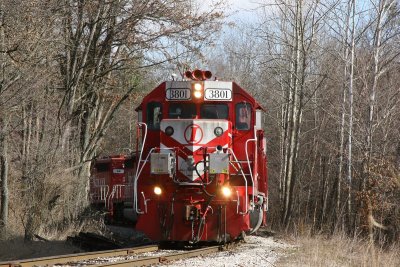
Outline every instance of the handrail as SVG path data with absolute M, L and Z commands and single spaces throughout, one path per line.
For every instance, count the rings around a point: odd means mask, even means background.
M 122 196 L 122 188 L 126 187 L 125 186 L 125 184 L 118 184 L 114 185 L 114 186 L 116 190 L 116 196 L 115 198 L 117 199 L 122 198 L 123 194 Z
M 255 138 L 246 140 L 245 147 L 246 158 L 247 160 L 248 166 L 252 181 L 252 193 L 254 197 L 255 191 L 255 183 L 253 173 L 251 170 L 250 162 L 248 152 L 248 142 L 255 142 L 255 146 L 254 161 L 253 168 L 254 166 L 254 172 L 256 172 L 257 162 L 257 140 L 256 129 L 254 126 L 254 137 Z
M 139 167 L 141 161 L 142 163 L 141 157 L 141 155 L 138 162 L 137 171 L 135 175 L 134 184 L 134 205 L 135 211 L 139 214 L 143 214 L 144 212 L 138 209 L 138 204 L 137 189 L 137 182 L 139 178 L 141 173 L 143 170 L 146 163 L 147 161 L 148 163 L 148 159 L 153 151 L 157 149 L 162 150 L 174 150 L 174 148 L 159 148 L 153 147 L 155 148 L 151 148 L 143 162 L 144 162 L 141 167 L 139 171 Z M 142 152 L 141 150 L 141 154 L 142 156 Z M 144 145 L 144 142 L 143 143 Z
M 147 135 L 147 124 L 143 122 L 138 122 L 137 124 L 138 128 L 140 126 L 144 126 L 145 130 L 144 136 L 142 144 L 140 151 L 140 155 L 139 157 L 135 175 L 134 182 L 134 208 L 136 212 L 142 214 L 143 212 L 138 209 L 137 189 L 137 182 L 139 171 L 139 169 L 142 157 L 143 151 L 144 146 L 146 141 Z M 139 139 L 138 135 L 137 138 L 138 139 Z M 143 165 L 144 166 L 145 162 Z
M 141 193 L 144 201 L 145 211 L 146 214 L 147 212 L 147 202 L 151 199 L 146 199 L 144 192 L 142 191 Z
M 115 192 L 115 186 L 113 186 L 113 188 L 106 201 L 105 207 L 108 209 L 113 210 L 113 208 L 112 204 L 110 204 L 114 196 Z
M 237 214 L 239 214 L 240 199 L 239 193 L 238 190 L 236 190 L 237 200 L 236 199 L 237 203 Z M 247 199 L 247 196 L 246 197 Z
M 246 194 L 245 199 L 246 203 L 245 205 L 246 209 L 245 212 L 242 212 L 238 213 L 243 215 L 248 213 L 248 197 L 247 180 L 244 173 L 243 169 L 240 165 L 240 170 L 242 175 L 245 182 L 245 196 Z M 238 161 L 238 160 L 234 152 L 230 147 L 229 150 L 236 161 Z
M 125 186 L 124 184 L 115 184 L 117 185 L 113 185 L 111 193 L 110 193 L 107 198 L 106 196 L 105 207 L 109 209 L 113 209 L 113 200 L 115 199 L 122 198 L 122 188 L 126 187 Z
M 106 204 L 108 195 L 110 190 L 108 185 L 101 185 L 100 187 L 99 185 L 100 195 L 100 201 L 103 201 L 103 199 L 105 203 L 105 207 L 107 207 Z

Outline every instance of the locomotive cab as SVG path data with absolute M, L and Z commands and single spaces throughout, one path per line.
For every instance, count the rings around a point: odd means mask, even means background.
M 262 108 L 249 94 L 233 82 L 199 80 L 164 82 L 145 97 L 138 111 L 143 111 L 138 140 L 141 145 L 134 182 L 134 207 L 138 215 L 137 229 L 142 231 L 155 241 L 183 241 L 194 243 L 211 241 L 221 243 L 237 238 L 244 232 L 254 232 L 266 219 L 267 178 L 265 148 L 262 128 L 256 122 Z

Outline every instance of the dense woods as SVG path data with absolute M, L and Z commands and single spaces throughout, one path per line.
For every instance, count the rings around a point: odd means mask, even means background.
M 390 241 L 399 240 L 400 167 L 399 162 L 400 85 L 396 77 L 399 70 L 399 7 L 396 1 L 278 1 L 265 1 L 256 11 L 260 22 L 256 24 L 239 26 L 239 32 L 225 38 L 220 56 L 223 61 L 211 61 L 215 69 L 252 91 L 267 110 L 265 124 L 269 137 L 268 150 L 269 162 L 270 224 L 291 230 L 332 233 L 339 230 L 345 231 L 351 235 L 362 233 L 371 239 Z
M 155 76 L 147 74 L 155 71 L 155 65 L 162 69 L 162 63 L 171 62 L 192 53 L 198 53 L 199 47 L 209 43 L 213 32 L 219 29 L 222 16 L 219 3 L 205 11 L 199 11 L 195 4 L 185 1 L 69 1 L 1 1 L 0 48 L 1 55 L 0 102 L 1 133 L 0 137 L 1 171 L 1 227 L 4 231 L 12 225 L 22 227 L 26 239 L 32 239 L 34 235 L 43 230 L 69 223 L 81 214 L 87 204 L 87 191 L 91 160 L 100 154 L 100 145 L 107 135 L 106 131 L 109 127 L 116 112 L 122 105 L 136 98 L 140 91 L 151 87 Z M 126 125 L 135 123 L 131 119 Z M 121 134 L 121 139 L 127 135 Z
M 3 238 L 12 233 L 22 233 L 28 241 L 36 234 L 60 229 L 82 217 L 85 211 L 90 165 L 92 158 L 111 153 L 123 153 L 134 147 L 132 127 L 135 123 L 135 105 L 142 95 L 163 79 L 169 79 L 172 72 L 182 74 L 186 69 L 209 68 L 219 79 L 233 80 L 251 92 L 266 109 L 265 129 L 268 135 L 269 179 L 269 222 L 272 227 L 289 230 L 333 233 L 342 230 L 352 235 L 361 233 L 373 240 L 398 241 L 400 232 L 400 88 L 398 79 L 400 46 L 400 5 L 394 0 L 261 1 L 251 16 L 257 16 L 257 22 L 228 24 L 223 9 L 227 3 L 214 1 L 206 8 L 195 1 L 166 0 L 86 1 L 82 0 L 44 1 L 1 0 L 0 5 L 0 157 L 1 193 L 0 226 Z

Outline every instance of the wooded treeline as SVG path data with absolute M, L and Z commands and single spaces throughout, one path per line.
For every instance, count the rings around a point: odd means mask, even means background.
M 154 85 L 154 75 L 148 75 L 165 62 L 173 62 L 189 54 L 200 54 L 199 48 L 209 44 L 220 27 L 222 18 L 221 3 L 217 3 L 205 11 L 201 11 L 195 1 L 175 0 L 124 0 L 92 1 L 78 0 L 36 1 L 0 0 L 0 145 L 1 193 L 0 228 L 4 234 L 7 228 L 23 232 L 28 241 L 42 230 L 61 226 L 74 220 L 84 209 L 86 205 L 91 160 L 100 154 L 100 145 L 117 110 L 137 98 L 140 92 Z
M 223 62 L 214 62 L 224 74 L 253 91 L 260 103 L 264 103 L 267 117 L 264 126 L 269 137 L 268 148 L 269 163 L 270 217 L 272 224 L 281 225 L 286 229 L 333 232 L 340 230 L 353 234 L 363 233 L 372 240 L 399 241 L 400 223 L 400 84 L 398 77 L 400 66 L 400 9 L 399 2 L 391 0 L 347 1 L 267 1 L 257 9 L 260 21 L 257 25 L 242 25 L 241 34 L 232 34 L 224 43 Z
M 400 225 L 400 82 L 397 78 L 400 68 L 400 6 L 397 0 L 303 0 L 262 1 L 252 15 L 258 19 L 253 24 L 237 23 L 236 28 L 228 28 L 219 46 L 210 46 L 219 42 L 217 33 L 225 23 L 219 9 L 223 3 L 198 10 L 195 1 L 154 0 L 150 1 L 87 1 L 81 0 L 49 1 L 22 1 L 2 0 L 0 8 L 0 121 L 1 221 L 3 230 L 13 222 L 22 224 L 27 240 L 47 226 L 58 227 L 73 220 L 82 210 L 86 196 L 90 160 L 100 154 L 109 152 L 120 153 L 131 145 L 135 102 L 155 84 L 160 75 L 168 78 L 171 69 L 181 72 L 194 67 L 209 69 L 221 80 L 234 80 L 253 94 L 266 110 L 264 124 L 268 137 L 269 177 L 269 221 L 272 226 L 301 232 L 310 229 L 314 232 L 346 231 L 350 234 L 368 233 L 371 239 L 399 241 Z

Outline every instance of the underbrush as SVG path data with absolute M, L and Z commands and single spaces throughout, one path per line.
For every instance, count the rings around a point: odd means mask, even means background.
M 400 266 L 400 248 L 398 244 L 394 244 L 384 249 L 371 244 L 359 238 L 350 238 L 345 235 L 340 233 L 332 236 L 316 235 L 300 235 L 288 237 L 290 243 L 294 242 L 295 246 L 288 250 L 287 256 L 282 258 L 277 264 L 277 266 L 373 266 Z
M 86 208 L 78 217 L 73 219 L 65 218 L 60 221 L 55 221 L 49 224 L 45 227 L 42 227 L 38 233 L 38 235 L 45 238 L 49 240 L 65 240 L 69 236 L 74 235 L 80 232 L 88 232 L 105 235 L 109 234 L 104 223 L 104 214 L 101 213 L 90 208 Z
M 0 261 L 13 260 L 67 254 L 81 252 L 81 250 L 68 242 L 66 240 L 68 236 L 74 236 L 80 232 L 88 232 L 95 233 L 107 236 L 110 236 L 111 234 L 104 224 L 103 215 L 102 214 L 87 207 L 77 218 L 65 218 L 61 220 L 57 220 L 52 221 L 48 224 L 37 227 L 38 231 L 34 235 L 33 240 L 25 240 L 23 229 L 22 229 L 16 225 L 11 225 L 15 227 L 10 227 L 6 237 L 2 240 L 0 240 Z

